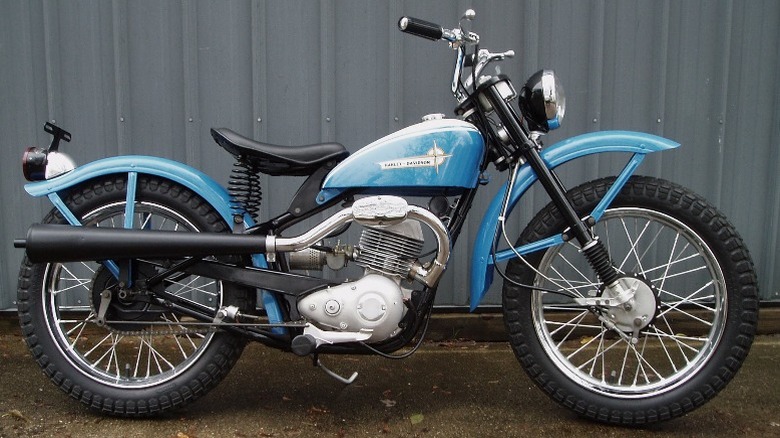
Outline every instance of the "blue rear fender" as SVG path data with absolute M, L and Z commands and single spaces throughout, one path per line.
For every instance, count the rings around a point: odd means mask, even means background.
M 88 180 L 111 174 L 145 174 L 159 176 L 178 183 L 197 193 L 213 206 L 228 224 L 232 223 L 232 217 L 229 201 L 229 195 L 224 188 L 203 172 L 178 162 L 161 158 L 146 156 L 119 156 L 98 160 L 81 166 L 70 172 L 49 180 L 25 184 L 25 189 L 30 195 L 36 197 L 45 196 L 62 191 Z
M 648 153 L 658 152 L 678 147 L 679 143 L 654 135 L 628 131 L 602 131 L 577 136 L 557 143 L 542 150 L 541 156 L 547 167 L 552 169 L 572 160 L 594 154 L 609 152 L 633 153 L 629 161 L 603 199 L 591 215 L 597 221 Z M 475 240 L 472 258 L 470 290 L 470 307 L 472 311 L 478 306 L 492 283 L 493 275 L 493 265 L 492 246 L 498 225 L 505 193 L 509 184 L 505 183 L 493 200 L 484 215 Z M 508 216 L 519 200 L 538 179 L 528 164 L 519 168 L 513 192 L 509 194 L 507 214 Z M 563 243 L 561 236 L 553 236 L 537 242 L 533 242 L 516 249 L 520 254 L 526 254 Z M 500 262 L 516 257 L 512 248 L 496 253 L 496 260 Z
M 199 170 L 175 161 L 151 156 L 119 156 L 98 160 L 79 167 L 70 172 L 49 180 L 29 183 L 23 187 L 33 197 L 47 196 L 72 225 L 80 225 L 77 220 L 67 209 L 59 196 L 59 193 L 83 182 L 103 176 L 115 174 L 128 174 L 128 186 L 133 187 L 138 175 L 144 174 L 157 176 L 171 180 L 193 191 L 206 200 L 220 215 L 227 224 L 233 224 L 233 215 L 230 206 L 230 196 L 224 187 Z M 283 322 L 281 309 L 272 294 L 263 291 L 262 298 L 270 322 L 275 323 Z M 252 256 L 253 266 L 260 268 L 268 268 L 264 254 L 257 254 Z M 252 218 L 246 214 L 243 219 L 248 227 L 254 225 Z M 134 199 L 134 193 L 128 193 L 128 200 Z M 276 333 L 284 329 L 273 329 Z

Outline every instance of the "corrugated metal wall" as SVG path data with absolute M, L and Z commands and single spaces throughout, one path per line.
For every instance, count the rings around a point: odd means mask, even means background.
M 631 129 L 659 134 L 681 142 L 685 147 L 648 160 L 640 172 L 672 179 L 702 193 L 730 216 L 753 251 L 765 300 L 780 300 L 780 269 L 776 269 L 780 210 L 780 142 L 780 1 L 754 1 L 430 1 L 383 2 L 353 1 L 50 1 L 4 0 L 0 5 L 0 141 L 4 167 L 0 174 L 0 190 L 4 207 L 0 213 L 0 309 L 14 307 L 17 268 L 22 252 L 11 247 L 12 238 L 22 236 L 29 223 L 39 219 L 50 206 L 26 196 L 18 163 L 23 146 L 48 145 L 49 138 L 41 129 L 44 120 L 53 120 L 73 133 L 73 142 L 63 147 L 80 163 L 115 154 L 151 154 L 184 161 L 224 182 L 233 160 L 213 144 L 207 129 L 224 126 L 262 141 L 288 145 L 337 140 L 353 151 L 377 138 L 415 122 L 426 113 L 451 111 L 454 102 L 449 94 L 452 54 L 445 46 L 398 33 L 395 23 L 403 13 L 452 26 L 468 6 L 477 9 L 476 31 L 481 34 L 483 46 L 496 50 L 514 49 L 518 56 L 500 67 L 519 83 L 540 67 L 554 68 L 566 87 L 568 106 L 564 127 L 548 137 L 548 143 L 581 133 L 604 129 Z M 481 192 L 440 289 L 439 305 L 466 305 L 469 255 L 481 214 L 503 177 L 493 172 L 494 184 Z M 626 157 L 601 157 L 568 165 L 562 173 L 567 185 L 615 172 Z M 301 179 L 276 178 L 265 181 L 264 216 L 284 210 Z M 524 205 L 518 227 L 547 201 L 538 192 Z M 491 304 L 500 301 L 497 286 L 487 296 Z

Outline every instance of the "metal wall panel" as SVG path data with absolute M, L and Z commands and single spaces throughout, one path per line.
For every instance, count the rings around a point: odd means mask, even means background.
M 654 133 L 680 141 L 685 147 L 647 160 L 640 172 L 661 176 L 691 187 L 719 206 L 737 226 L 752 251 L 760 277 L 762 299 L 780 301 L 780 275 L 775 248 L 780 244 L 780 179 L 778 175 L 780 131 L 780 52 L 780 3 L 773 1 L 665 1 L 647 2 L 603 1 L 417 1 L 367 2 L 362 0 L 284 1 L 45 1 L 7 0 L 0 3 L 0 150 L 7 166 L 0 174 L 0 191 L 5 206 L 0 217 L 0 309 L 14 307 L 17 269 L 22 254 L 9 243 L 49 209 L 48 203 L 26 197 L 17 163 L 23 146 L 49 143 L 41 128 L 43 120 L 54 120 L 72 132 L 75 140 L 63 147 L 80 163 L 115 154 L 150 154 L 184 161 L 225 182 L 233 160 L 211 142 L 208 128 L 224 126 L 264 141 L 288 145 L 337 140 L 353 151 L 377 138 L 415 122 L 431 111 L 450 113 L 454 102 L 449 94 L 452 54 L 445 46 L 401 34 L 396 30 L 397 17 L 406 14 L 452 25 L 467 6 L 477 9 L 475 28 L 482 36 L 483 46 L 496 50 L 514 49 L 518 56 L 500 67 L 518 83 L 541 67 L 554 68 L 565 84 L 569 103 L 563 128 L 549 135 L 548 143 L 581 133 L 604 129 L 630 129 Z M 442 305 L 466 305 L 469 258 L 481 214 L 504 177 L 493 171 L 494 184 L 482 190 L 458 244 L 436 301 Z M 568 186 L 616 171 L 626 158 L 621 156 L 604 156 L 568 165 L 561 174 Z M 265 195 L 262 212 L 266 217 L 286 207 L 301 178 L 264 178 Z M 546 201 L 543 193 L 533 192 L 511 224 L 518 231 Z M 499 288 L 495 284 L 487 298 L 493 305 L 500 301 Z

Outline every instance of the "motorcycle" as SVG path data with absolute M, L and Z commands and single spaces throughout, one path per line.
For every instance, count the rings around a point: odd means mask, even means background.
M 288 147 L 257 142 L 224 128 L 211 130 L 212 137 L 237 160 L 226 188 L 195 168 L 170 160 L 145 156 L 118 156 L 78 166 L 58 148 L 71 134 L 48 122 L 44 129 L 54 137 L 49 149 L 27 148 L 22 159 L 27 191 L 33 197 L 47 197 L 55 208 L 14 245 L 27 251 L 20 270 L 17 303 L 22 330 L 33 356 L 53 383 L 73 398 L 103 414 L 131 417 L 156 415 L 190 404 L 216 386 L 237 360 L 248 340 L 306 357 L 344 385 L 355 381 L 327 369 L 319 357 L 329 354 L 372 354 L 394 359 L 408 357 L 420 347 L 428 327 L 436 291 L 462 227 L 491 166 L 508 177 L 484 213 L 474 244 L 470 274 L 470 308 L 477 308 L 497 273 L 503 279 L 502 310 L 511 348 L 532 381 L 559 404 L 595 421 L 623 424 L 645 424 L 678 417 L 710 401 L 738 371 L 749 350 L 757 324 L 757 280 L 747 247 L 723 214 L 698 195 L 674 183 L 634 173 L 648 154 L 674 149 L 680 144 L 654 135 L 624 131 L 593 132 L 543 147 L 542 135 L 560 126 L 565 112 L 565 96 L 559 79 L 550 69 L 537 71 L 517 90 L 508 76 L 484 73 L 487 66 L 514 56 L 513 50 L 497 53 L 479 47 L 480 36 L 465 28 L 476 14 L 470 9 L 452 30 L 417 18 L 402 17 L 398 24 L 401 32 L 447 44 L 456 52 L 451 90 L 457 102 L 454 119 L 434 113 L 351 154 L 338 143 Z M 620 173 L 566 189 L 556 174 L 556 167 L 588 155 L 621 152 L 629 157 Z M 264 221 L 260 221 L 260 175 L 306 177 L 286 211 Z M 507 218 L 537 181 L 551 200 L 513 241 L 508 232 Z M 329 216 L 300 234 L 290 232 L 293 226 L 322 213 Z M 350 279 L 335 279 L 345 269 L 358 270 Z M 351 226 L 360 233 L 359 241 L 347 240 Z M 427 198 L 427 206 L 410 203 L 408 197 Z

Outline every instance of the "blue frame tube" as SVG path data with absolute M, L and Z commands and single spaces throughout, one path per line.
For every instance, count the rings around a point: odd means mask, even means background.
M 633 154 L 615 182 L 591 214 L 594 219 L 599 219 L 643 160 L 646 154 L 675 148 L 680 144 L 670 140 L 649 134 L 627 131 L 602 131 L 574 137 L 555 144 L 543 150 L 540 155 L 548 168 L 553 169 L 569 161 L 589 155 L 607 152 L 620 152 Z M 492 245 L 497 229 L 505 195 L 509 184 L 505 183 L 486 211 L 475 240 L 472 259 L 471 276 L 470 307 L 471 311 L 476 309 L 492 283 L 493 271 Z M 539 179 L 527 163 L 519 169 L 513 191 L 509 195 L 506 215 L 511 212 L 525 193 Z M 515 249 L 521 254 L 526 254 L 564 243 L 561 236 L 552 236 L 536 242 L 524 245 Z M 504 261 L 517 257 L 512 248 L 496 253 L 496 261 Z
M 127 189 L 125 211 L 124 228 L 128 229 L 132 229 L 133 225 L 135 209 L 135 198 L 137 186 L 137 182 L 138 172 L 128 172 Z

